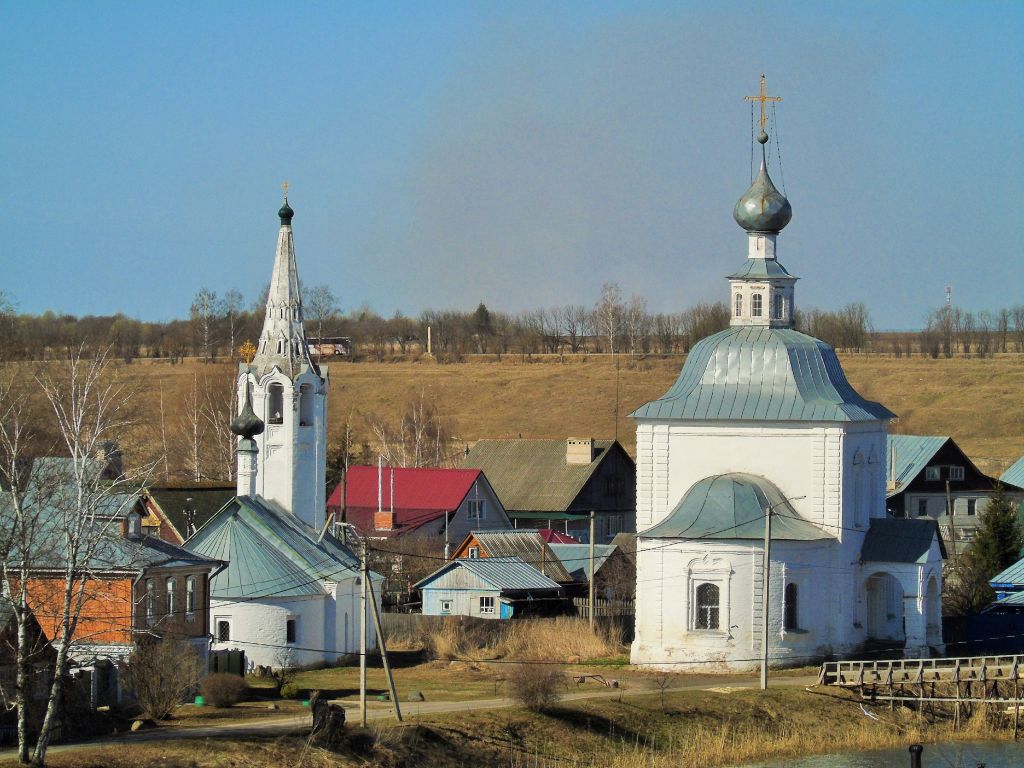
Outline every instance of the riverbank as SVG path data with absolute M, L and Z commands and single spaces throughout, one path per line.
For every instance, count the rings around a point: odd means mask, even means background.
M 563 701 L 544 714 L 516 708 L 475 710 L 438 714 L 418 714 L 413 704 L 405 705 L 406 724 L 381 721 L 368 729 L 348 728 L 344 744 L 334 752 L 311 745 L 300 728 L 287 735 L 250 734 L 242 740 L 225 731 L 223 737 L 190 738 L 186 728 L 177 728 L 173 740 L 133 743 L 130 735 L 118 744 L 53 753 L 48 764 L 68 768 L 135 768 L 139 765 L 208 768 L 245 765 L 260 768 L 300 762 L 305 766 L 380 766 L 388 768 L 501 764 L 537 768 L 601 766 L 605 768 L 708 768 L 815 754 L 858 751 L 920 743 L 1012 739 L 1008 717 L 992 708 L 985 716 L 979 714 L 957 731 L 946 721 L 929 723 L 915 712 L 862 705 L 852 695 L 828 690 L 811 692 L 780 680 L 780 686 L 767 692 L 735 688 L 724 678 L 720 687 L 660 692 L 656 686 L 601 698 Z M 668 681 L 674 687 L 686 676 Z

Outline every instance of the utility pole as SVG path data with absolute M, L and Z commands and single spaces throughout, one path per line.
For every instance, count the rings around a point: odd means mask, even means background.
M 367 631 L 366 621 L 367 617 L 367 589 L 368 573 L 366 541 L 363 537 L 361 544 L 361 561 L 360 566 L 361 580 L 361 587 L 360 604 L 361 608 L 360 633 L 360 711 L 361 725 L 366 728 L 367 722 L 367 645 L 366 641 Z
M 589 627 L 593 632 L 595 620 L 594 616 L 595 612 L 595 546 L 594 542 L 595 534 L 595 512 L 591 509 L 589 517 L 589 592 Z
M 398 722 L 402 722 L 402 716 L 388 656 L 384 636 L 382 629 L 380 615 L 375 593 L 371 587 L 369 594 L 373 611 L 373 617 L 378 647 L 381 653 L 382 661 L 389 688 L 390 696 L 392 700 L 395 715 Z
M 771 525 L 775 507 L 796 500 L 806 498 L 804 495 L 785 499 L 769 506 L 765 512 L 765 527 L 762 574 L 762 661 L 760 679 L 760 688 L 765 691 L 768 686 L 769 638 L 769 608 Z

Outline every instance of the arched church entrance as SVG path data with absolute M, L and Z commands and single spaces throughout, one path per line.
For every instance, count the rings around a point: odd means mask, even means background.
M 898 579 L 888 573 L 880 572 L 872 575 L 866 580 L 867 630 L 867 640 L 886 642 L 904 642 L 906 637 L 903 608 L 903 589 Z

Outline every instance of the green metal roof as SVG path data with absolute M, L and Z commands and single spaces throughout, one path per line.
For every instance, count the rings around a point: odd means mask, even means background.
M 895 477 L 895 487 L 886 492 L 890 498 L 902 492 L 910 482 L 922 472 L 932 458 L 950 438 L 945 436 L 888 435 L 886 457 L 886 478 Z M 895 454 L 895 472 L 893 472 L 893 454 Z
M 936 521 L 929 519 L 875 518 L 870 520 L 870 526 L 862 545 L 861 562 L 916 563 L 926 563 L 932 543 L 937 539 L 942 557 L 947 556 Z
M 576 581 L 587 582 L 591 579 L 589 548 L 589 544 L 550 544 L 549 547 Z M 609 544 L 604 545 L 594 544 L 594 567 L 598 571 L 617 548 L 613 545 Z
M 1024 557 L 998 574 L 989 579 L 989 585 L 995 588 L 1024 588 Z
M 730 328 L 701 340 L 690 353 L 676 382 L 664 396 L 640 407 L 630 415 L 639 419 L 698 421 L 736 420 L 745 421 L 801 421 L 858 422 L 893 418 L 894 414 L 879 404 L 862 398 L 848 382 L 833 349 L 824 342 L 791 329 L 749 326 Z
M 359 563 L 355 555 L 330 534 L 321 535 L 275 503 L 259 497 L 236 497 L 206 523 L 185 544 L 191 550 L 229 562 L 227 567 L 212 579 L 211 594 L 218 598 L 254 598 L 272 596 L 295 596 L 325 594 L 321 581 L 334 581 L 358 575 Z
M 637 535 L 642 538 L 700 539 L 763 539 L 767 510 L 773 510 L 771 540 L 798 540 L 807 541 L 835 538 L 812 523 L 800 517 L 774 484 L 762 477 L 744 473 L 730 473 L 707 477 L 694 484 L 664 521 Z
M 429 576 L 417 583 L 414 587 L 421 589 L 457 568 L 464 568 L 486 583 L 501 591 L 518 592 L 537 590 L 559 590 L 560 585 L 544 575 L 537 569 L 517 557 L 490 557 L 486 558 L 458 559 L 449 562 Z
M 1001 482 L 1015 486 L 1019 488 L 1024 488 L 1024 456 L 1022 456 L 1000 476 Z
M 775 259 L 756 258 L 747 260 L 743 266 L 733 274 L 728 275 L 728 279 L 752 280 L 766 279 L 789 279 L 794 280 L 798 279 L 789 273 L 782 264 Z
M 463 467 L 482 469 L 509 516 L 521 517 L 521 512 L 565 512 L 572 504 L 590 477 L 609 454 L 616 442 L 611 440 L 594 440 L 595 458 L 590 463 L 572 464 L 566 462 L 567 441 L 563 439 L 483 439 L 476 443 L 463 461 Z M 538 519 L 548 519 L 542 515 Z

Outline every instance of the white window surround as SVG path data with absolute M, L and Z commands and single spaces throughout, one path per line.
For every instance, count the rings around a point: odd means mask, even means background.
M 444 614 L 451 613 L 453 604 L 453 600 L 440 600 L 440 611 Z
M 708 555 L 690 561 L 686 570 L 687 584 L 685 592 L 687 603 L 686 611 L 687 617 L 687 633 L 698 636 L 706 636 L 725 637 L 730 635 L 731 619 L 731 582 L 733 571 L 729 561 Z M 719 587 L 719 629 L 696 629 L 697 619 L 697 590 L 700 584 L 709 583 Z
M 479 614 L 495 614 L 495 605 L 496 599 L 492 596 L 481 596 L 479 599 Z
M 227 617 L 216 617 L 213 624 L 214 628 L 214 642 L 230 642 L 232 637 L 231 626 L 231 620 Z

